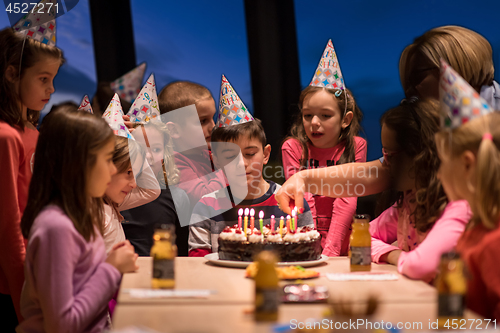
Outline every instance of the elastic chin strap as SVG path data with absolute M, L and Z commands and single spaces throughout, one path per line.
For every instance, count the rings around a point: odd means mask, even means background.
M 20 79 L 21 73 L 21 67 L 23 55 L 24 48 L 25 46 L 25 41 L 26 43 L 28 29 L 25 29 L 24 32 L 23 45 L 22 43 L 21 56 L 20 61 L 18 74 L 18 78 Z

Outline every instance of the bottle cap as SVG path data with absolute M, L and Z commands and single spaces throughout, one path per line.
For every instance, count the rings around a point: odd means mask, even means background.
M 356 221 L 363 222 L 365 220 L 369 222 L 370 220 L 370 216 L 367 214 L 355 214 L 353 218 L 354 222 L 358 222 Z
M 450 252 L 445 253 L 441 255 L 441 259 L 451 260 L 460 259 L 460 254 L 454 251 L 450 251 Z

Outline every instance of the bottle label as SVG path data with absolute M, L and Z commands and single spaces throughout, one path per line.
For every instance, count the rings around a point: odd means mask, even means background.
M 256 305 L 255 312 L 277 312 L 278 310 L 279 299 L 278 298 L 278 288 L 267 289 L 261 288 L 256 288 Z
M 158 279 L 174 279 L 174 260 L 172 259 L 154 259 L 153 262 L 153 278 Z
M 371 265 L 371 247 L 356 247 L 352 246 L 350 247 L 351 251 L 351 265 Z
M 440 294 L 438 297 L 438 317 L 463 317 L 463 314 L 465 306 L 465 296 L 462 294 Z

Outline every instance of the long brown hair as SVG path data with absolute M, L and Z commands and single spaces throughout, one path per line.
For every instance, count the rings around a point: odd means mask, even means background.
M 336 164 L 341 164 L 353 162 L 355 161 L 355 153 L 354 136 L 358 135 L 361 128 L 362 113 L 357 104 L 350 90 L 346 89 L 343 91 L 339 89 L 330 89 L 322 87 L 309 86 L 301 92 L 298 106 L 300 110 L 296 117 L 291 129 L 291 135 L 284 140 L 283 143 L 287 140 L 291 138 L 295 139 L 300 142 L 303 152 L 300 164 L 301 164 L 301 168 L 306 168 L 309 157 L 309 152 L 307 144 L 310 140 L 307 135 L 303 124 L 302 109 L 303 103 L 306 97 L 323 90 L 331 94 L 333 98 L 337 101 L 339 108 L 342 112 L 341 121 L 350 110 L 353 114 L 352 122 L 345 128 L 341 130 L 338 143 L 344 143 L 346 148 Z M 336 92 L 338 95 L 340 91 L 340 96 L 336 97 Z
M 90 174 L 97 160 L 97 152 L 115 137 L 107 123 L 101 118 L 85 112 L 79 111 L 74 111 L 58 110 L 47 115 L 42 123 L 35 153 L 35 159 L 33 173 L 26 207 L 21 222 L 21 229 L 24 237 L 28 238 L 31 228 L 36 217 L 47 205 L 54 204 L 60 207 L 72 221 L 77 231 L 88 241 L 95 236 L 94 227 L 96 225 L 102 234 L 103 208 L 101 198 L 93 198 L 86 194 Z
M 24 122 L 22 118 L 21 101 L 19 96 L 14 87 L 14 83 L 9 80 L 5 74 L 8 67 L 12 66 L 17 69 L 20 69 L 20 76 L 16 79 L 20 80 L 25 73 L 26 69 L 30 68 L 43 57 L 52 57 L 60 60 L 62 65 L 64 60 L 62 51 L 56 47 L 47 45 L 26 37 L 22 34 L 14 32 L 11 28 L 7 28 L 0 31 L 0 49 L 2 53 L 2 57 L 0 57 L 0 72 L 2 76 L 0 80 L 0 120 L 5 122 L 14 127 L 18 127 L 23 130 L 24 128 Z M 40 110 L 32 110 L 28 109 L 27 116 L 28 121 L 36 126 L 38 122 Z
M 418 231 L 425 232 L 431 228 L 440 216 L 447 203 L 447 197 L 437 177 L 440 161 L 437 152 L 434 136 L 440 129 L 439 110 L 439 102 L 432 100 L 422 100 L 403 103 L 383 114 L 381 123 L 396 132 L 396 139 L 401 151 L 413 159 L 413 169 L 415 173 L 416 193 L 416 209 L 411 213 L 415 221 L 415 226 Z M 398 195 L 398 208 L 402 205 L 404 195 L 401 191 Z

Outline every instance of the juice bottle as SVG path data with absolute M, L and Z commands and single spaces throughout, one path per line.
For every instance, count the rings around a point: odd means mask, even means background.
M 369 216 L 365 214 L 366 215 L 355 215 L 353 219 L 352 230 L 350 237 L 350 262 L 351 271 L 371 271 L 371 236 L 369 230 Z
M 151 255 L 153 258 L 152 288 L 158 289 L 159 288 L 164 288 L 166 289 L 175 287 L 175 274 L 174 268 L 175 258 L 177 255 L 177 247 L 175 244 L 175 234 L 173 225 L 162 224 L 156 227 L 153 238 L 154 240 L 154 244 L 151 249 Z
M 463 319 L 463 313 L 465 306 L 465 299 L 467 282 L 464 273 L 464 265 L 458 254 L 455 252 L 450 252 L 442 255 L 440 264 L 439 273 L 435 280 L 435 286 L 438 292 L 438 329 L 446 329 L 454 328 L 453 325 Z
M 266 251 L 261 251 L 257 257 L 258 269 L 255 278 L 255 321 L 277 321 L 278 317 L 279 291 L 278 278 L 275 267 L 277 259 L 273 252 Z

